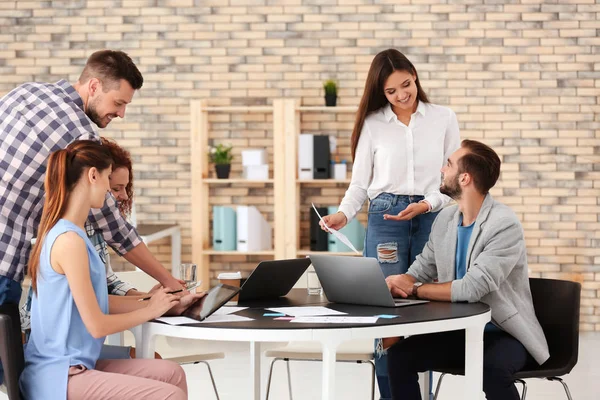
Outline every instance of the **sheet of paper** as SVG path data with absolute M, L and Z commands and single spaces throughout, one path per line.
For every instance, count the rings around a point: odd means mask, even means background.
M 276 313 L 280 313 L 296 317 L 311 316 L 338 315 L 346 315 L 346 313 L 330 309 L 326 307 L 319 306 L 313 307 L 307 306 L 309 307 L 291 307 L 269 308 L 268 310 Z
M 297 317 L 289 322 L 296 323 L 316 323 L 339 324 L 372 324 L 376 322 L 378 318 L 377 316 L 373 317 L 355 317 L 325 316 L 321 316 L 317 317 Z
M 171 325 L 195 324 L 199 322 L 198 321 L 191 318 L 180 316 L 170 316 L 168 317 L 162 317 L 155 319 L 158 321 L 164 322 Z
M 203 321 L 199 322 L 200 324 L 207 323 L 213 323 L 236 322 L 242 322 L 253 321 L 253 319 L 246 317 L 235 315 L 230 314 L 224 315 L 215 315 L 213 314 L 207 318 Z M 197 320 L 196 323 L 199 323 L 198 322 Z
M 212 315 L 224 315 L 233 314 L 233 313 L 247 309 L 249 307 L 240 307 L 228 306 L 224 306 L 214 312 Z
M 156 319 L 158 321 L 164 322 L 171 325 L 198 324 L 199 323 L 212 323 L 235 322 L 239 322 L 252 321 L 253 319 L 241 316 L 235 315 L 224 314 L 220 315 L 213 314 L 207 318 L 203 321 L 198 321 L 194 319 L 186 317 L 180 316 L 161 317 Z
M 321 216 L 317 210 L 314 204 L 315 203 L 311 203 L 314 210 L 330 233 L 331 233 L 343 243 L 347 246 L 353 251 L 358 254 L 362 254 L 362 252 L 358 251 L 353 245 L 349 239 L 342 233 L 326 225 Z

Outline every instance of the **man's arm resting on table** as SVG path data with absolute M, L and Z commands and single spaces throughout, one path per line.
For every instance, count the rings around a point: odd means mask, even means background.
M 422 299 L 440 301 L 451 301 L 452 282 L 448 282 L 444 283 L 426 283 L 417 288 L 417 298 Z M 385 279 L 392 296 L 405 298 L 413 294 L 414 284 L 417 280 L 415 277 L 409 274 L 403 274 L 390 276 Z
M 420 299 L 432 300 L 437 301 L 451 301 L 451 292 L 452 282 L 447 282 L 445 283 L 430 283 L 424 284 L 417 289 L 417 297 Z
M 168 270 L 164 268 L 160 262 L 155 258 L 144 243 L 141 243 L 123 255 L 125 259 L 159 281 L 164 287 L 168 287 L 172 289 L 177 289 L 183 285 L 170 274 Z

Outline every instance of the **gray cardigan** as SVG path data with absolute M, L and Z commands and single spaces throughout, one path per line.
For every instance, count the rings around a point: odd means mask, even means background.
M 407 273 L 422 282 L 431 282 L 436 278 L 440 283 L 451 282 L 451 302 L 469 301 L 487 303 L 491 308 L 493 323 L 520 341 L 537 362 L 541 364 L 549 358 L 549 351 L 545 336 L 535 314 L 529 284 L 526 249 L 523 230 L 519 220 L 510 208 L 496 201 L 488 194 L 485 199 L 475 223 L 467 251 L 467 272 L 463 279 L 455 280 L 455 263 L 457 239 L 457 229 L 460 213 L 456 205 L 444 208 L 434 221 L 428 242 Z

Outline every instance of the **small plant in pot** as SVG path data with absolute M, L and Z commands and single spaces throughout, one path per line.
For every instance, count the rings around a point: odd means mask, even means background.
M 330 106 L 335 107 L 337 102 L 337 85 L 336 81 L 332 80 L 328 80 L 324 82 L 323 86 L 325 93 L 325 98 L 326 106 Z
M 232 150 L 232 146 L 226 146 L 222 144 L 219 144 L 211 148 L 209 153 L 210 159 L 215 165 L 215 169 L 217 178 L 222 179 L 228 179 L 231 169 L 231 163 L 233 156 L 231 152 Z

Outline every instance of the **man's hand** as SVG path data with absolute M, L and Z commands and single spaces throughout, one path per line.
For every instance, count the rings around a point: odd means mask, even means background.
M 383 217 L 386 220 L 402 221 L 406 221 L 410 220 L 415 217 L 428 211 L 429 207 L 428 203 L 422 202 L 417 203 L 412 203 L 406 207 L 403 211 L 396 215 L 384 214 Z
M 151 295 L 155 292 L 163 287 L 161 283 L 157 283 L 148 293 L 150 295 Z M 186 288 L 185 283 L 186 282 L 180 279 L 176 279 L 177 282 L 178 280 L 179 285 L 172 288 L 170 289 L 175 290 L 179 290 L 180 285 L 181 286 L 185 289 Z M 180 293 L 184 293 L 187 294 L 187 292 L 185 290 L 184 292 L 180 292 Z
M 180 315 L 195 302 L 206 295 L 206 292 L 202 292 L 195 294 L 187 294 L 183 296 L 179 299 L 179 303 L 166 312 L 165 315 Z
M 405 298 L 411 295 L 414 283 L 416 282 L 416 279 L 410 275 L 404 274 L 399 275 L 393 275 L 386 278 L 386 283 L 393 297 L 400 297 Z
M 186 289 L 185 282 L 181 280 L 175 278 L 171 276 L 168 277 L 166 281 L 160 282 L 164 287 L 167 287 L 172 289 L 173 290 L 178 290 L 182 288 L 185 290 Z

